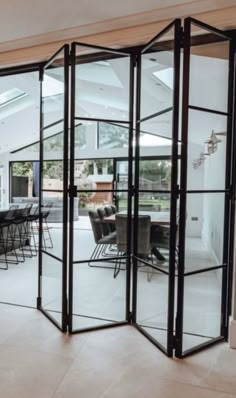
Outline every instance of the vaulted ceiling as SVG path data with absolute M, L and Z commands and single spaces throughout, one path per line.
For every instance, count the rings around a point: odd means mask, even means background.
M 82 118 L 118 120 L 120 125 L 129 119 L 129 62 L 127 57 L 76 65 L 76 116 Z M 39 86 L 38 73 L 32 73 L 1 77 L 0 102 L 3 95 L 10 95 L 9 90 L 20 90 L 21 95 L 11 102 L 0 105 L 0 152 L 10 151 L 39 140 Z M 142 61 L 141 118 L 149 118 L 141 123 L 141 130 L 162 137 L 172 138 L 172 113 L 171 109 L 173 102 L 173 53 L 168 51 L 158 53 L 154 52 L 144 55 Z M 227 107 L 228 61 L 224 59 L 194 55 L 191 58 L 190 89 L 190 104 L 225 112 Z M 63 68 L 48 69 L 47 74 L 44 78 L 44 118 L 46 126 L 63 118 Z M 198 111 L 191 111 L 189 123 L 189 141 L 202 145 L 210 135 L 212 130 L 217 131 L 226 131 L 226 117 Z M 49 129 L 45 131 L 48 137 L 58 131 L 63 126 L 59 125 L 54 130 Z M 153 116 L 160 111 L 158 116 Z

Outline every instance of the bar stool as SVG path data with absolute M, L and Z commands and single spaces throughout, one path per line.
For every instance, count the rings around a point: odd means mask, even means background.
M 17 264 L 19 263 L 19 259 L 15 248 L 15 231 L 14 224 L 16 212 L 18 210 L 18 206 L 13 204 L 5 214 L 3 218 L 0 221 L 0 247 L 1 247 L 3 251 L 4 259 L 0 259 L 0 263 L 4 263 L 6 267 L 0 267 L 0 269 L 8 270 L 8 265 L 11 264 Z M 12 260 L 11 257 L 15 257 Z
M 28 258 L 32 258 L 33 254 L 30 242 L 29 224 L 28 219 L 30 213 L 33 205 L 31 204 L 27 204 L 23 209 L 19 209 L 14 222 L 16 229 L 15 239 L 19 241 L 19 247 L 22 253 L 22 254 L 19 255 L 23 257 L 24 261 L 26 257 Z M 28 255 L 25 253 L 29 252 L 29 254 Z

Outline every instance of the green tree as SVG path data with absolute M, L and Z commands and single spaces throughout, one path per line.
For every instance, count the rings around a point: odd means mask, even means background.
M 99 147 L 112 148 L 118 148 L 127 147 L 128 145 L 129 129 L 126 127 L 121 126 L 109 123 L 100 122 L 99 125 Z
M 32 162 L 14 162 L 12 165 L 12 175 L 15 176 L 29 176 L 27 175 L 32 174 Z

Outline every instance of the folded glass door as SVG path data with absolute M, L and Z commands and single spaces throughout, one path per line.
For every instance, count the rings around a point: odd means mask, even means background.
M 181 26 L 180 20 L 175 20 L 146 45 L 137 58 L 136 111 L 135 194 L 134 217 L 134 259 L 133 300 L 134 322 L 137 328 L 168 356 L 172 356 L 174 343 L 173 331 L 174 317 L 175 277 L 176 259 L 177 203 L 178 129 L 180 56 Z
M 233 61 L 229 36 L 220 31 L 190 18 L 185 20 L 184 29 L 183 90 L 182 119 L 182 129 L 180 223 L 178 282 L 178 297 L 176 327 L 176 355 L 182 357 L 227 338 L 227 279 L 229 268 L 229 216 L 231 197 L 231 171 L 232 123 L 232 70 Z
M 41 107 L 40 140 L 40 187 L 39 220 L 37 218 L 37 210 L 34 225 L 36 229 L 39 221 L 39 290 L 38 306 L 45 315 L 62 331 L 66 331 L 67 327 L 67 215 L 68 201 L 67 197 L 68 152 L 68 84 L 69 62 L 69 46 L 65 45 L 46 63 L 42 69 L 41 78 Z
M 132 171 L 133 97 L 133 62 L 129 55 L 115 50 L 73 42 L 72 47 L 71 103 L 70 166 L 70 225 L 69 256 L 70 260 L 69 279 L 69 332 L 75 332 L 119 325 L 130 322 L 130 268 L 131 250 L 129 237 L 131 234 L 129 221 L 131 212 L 131 179 Z M 126 158 L 128 165 L 128 181 L 124 188 L 114 185 L 114 164 L 116 158 Z M 113 195 L 125 195 L 127 204 L 122 215 L 125 219 L 122 225 L 122 244 L 118 242 L 117 223 L 116 217 L 119 209 L 113 204 Z

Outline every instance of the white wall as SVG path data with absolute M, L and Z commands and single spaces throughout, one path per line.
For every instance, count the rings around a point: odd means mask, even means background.
M 201 237 L 202 233 L 203 219 L 203 196 L 199 194 L 187 194 L 187 210 L 186 229 L 186 233 L 188 237 Z M 198 158 L 200 153 L 203 151 L 204 147 L 200 145 L 190 142 L 188 148 L 188 162 L 187 185 L 187 189 L 192 190 L 203 189 L 204 181 L 204 166 L 199 167 L 198 169 L 194 169 L 192 163 L 194 159 Z
M 189 142 L 188 155 L 188 189 L 197 190 L 205 190 L 224 189 L 225 165 L 225 138 L 223 138 L 223 142 L 218 144 L 218 149 L 216 153 L 206 157 L 204 164 L 197 169 L 193 169 L 192 162 L 194 159 L 199 157 L 200 153 L 206 151 L 206 144 L 204 143 L 210 136 L 213 129 L 216 133 L 226 131 L 227 125 L 227 118 L 223 116 L 194 110 L 189 110 L 189 131 L 188 138 Z M 223 59 L 218 59 L 192 55 L 191 57 L 190 76 L 190 104 L 195 106 L 208 108 L 223 111 L 227 111 L 228 77 L 228 62 Z M 210 250 L 219 262 L 222 256 L 223 236 L 222 232 L 223 226 L 223 197 L 216 194 L 194 194 L 188 195 L 187 208 L 187 232 L 188 236 L 203 237 L 207 243 Z M 193 222 L 192 217 L 199 218 Z
M 216 257 L 218 263 L 222 265 L 223 237 L 224 215 L 224 194 L 211 193 L 213 194 L 206 194 L 204 199 L 203 214 L 204 221 L 203 226 L 203 235 L 212 249 Z M 225 151 L 226 143 L 226 138 L 222 137 L 222 143 L 218 143 L 218 148 L 217 152 L 208 157 L 205 163 L 204 172 L 204 186 L 214 190 L 225 189 L 225 167 L 226 155 Z

